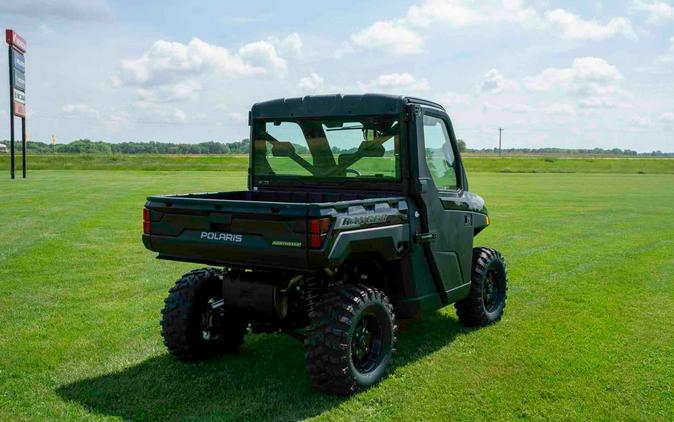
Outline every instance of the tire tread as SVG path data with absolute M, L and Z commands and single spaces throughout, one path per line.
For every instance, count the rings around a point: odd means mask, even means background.
M 392 347 L 395 347 L 397 328 L 392 306 L 384 293 L 374 288 L 360 284 L 353 284 L 325 293 L 312 316 L 305 343 L 305 347 L 307 351 L 307 371 L 312 381 L 313 387 L 320 392 L 336 395 L 350 395 L 362 389 L 350 374 L 348 349 L 350 340 L 350 329 L 356 318 L 359 311 L 372 302 L 378 302 L 384 306 L 390 315 L 393 329 L 392 336 Z
M 170 288 L 162 310 L 161 331 L 165 346 L 171 354 L 181 360 L 192 361 L 212 357 L 224 353 L 231 353 L 236 351 L 243 343 L 248 326 L 239 320 L 230 320 L 224 327 L 221 339 L 217 341 L 207 342 L 200 338 L 202 332 L 195 332 L 195 325 L 194 318 L 199 317 L 195 313 L 194 307 L 199 295 L 203 293 L 205 289 L 213 288 L 212 284 L 217 283 L 218 289 L 221 285 L 222 275 L 220 270 L 213 268 L 203 268 L 190 271 L 177 280 L 174 286 Z
M 465 325 L 471 327 L 483 327 L 498 322 L 502 317 L 506 305 L 508 281 L 507 280 L 507 270 L 505 258 L 497 251 L 493 249 L 484 247 L 475 247 L 473 253 L 470 290 L 467 297 L 455 303 L 455 307 L 459 320 Z M 482 279 L 486 273 L 489 267 L 495 261 L 501 261 L 505 275 L 505 288 L 503 300 L 503 305 L 495 318 L 491 318 L 485 310 L 482 301 Z

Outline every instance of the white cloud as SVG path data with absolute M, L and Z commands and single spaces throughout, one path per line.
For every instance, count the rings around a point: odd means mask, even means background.
M 420 53 L 422 49 L 423 40 L 421 36 L 415 32 L 405 27 L 405 24 L 389 21 L 377 21 L 369 27 L 351 36 L 352 42 L 359 47 L 368 48 L 383 48 L 395 54 L 403 55 Z
M 529 90 L 540 92 L 561 91 L 579 98 L 578 105 L 582 108 L 613 108 L 623 105 L 627 105 L 625 101 L 632 96 L 620 86 L 624 78 L 617 68 L 600 58 L 592 57 L 575 58 L 571 68 L 548 68 L 536 76 L 524 79 L 524 84 Z
M 535 111 L 535 109 L 527 104 L 519 103 L 514 103 L 496 104 L 486 101 L 482 102 L 482 110 L 486 112 L 493 111 L 505 112 L 517 114 L 526 114 L 531 113 Z
M 611 97 L 592 96 L 587 98 L 581 99 L 578 103 L 579 107 L 586 109 L 610 109 L 619 107 L 623 103 Z
M 537 13 L 533 8 L 525 7 L 521 0 L 492 0 L 477 2 L 465 0 L 426 0 L 419 5 L 414 5 L 409 8 L 406 18 L 407 21 L 414 25 L 425 27 L 438 23 L 455 27 L 462 27 L 474 24 L 500 22 L 506 22 L 524 24 L 534 24 L 537 19 Z
M 80 103 L 70 103 L 64 105 L 61 109 L 62 114 L 69 117 L 88 118 L 99 118 L 99 113 L 97 110 L 86 104 Z
M 299 58 L 302 54 L 303 41 L 298 33 L 292 33 L 287 36 L 281 39 L 277 37 L 269 37 L 268 40 L 270 42 L 277 48 L 280 53 L 293 54 Z
M 573 91 L 584 91 L 586 86 L 590 84 L 595 84 L 599 87 L 604 87 L 615 83 L 622 80 L 623 77 L 616 67 L 611 65 L 601 58 L 591 57 L 575 58 L 571 67 L 567 68 L 548 68 L 538 75 L 525 80 L 525 86 L 532 91 L 549 91 L 559 87 Z
M 287 62 L 279 55 L 275 44 L 283 46 L 282 48 L 297 51 L 301 48 L 301 40 L 297 34 L 292 34 L 283 40 L 273 39 L 269 41 L 262 40 L 243 45 L 235 55 L 223 47 L 207 43 L 195 37 L 188 44 L 158 40 L 140 57 L 136 59 L 127 59 L 122 61 L 120 74 L 113 77 L 113 85 L 131 84 L 151 86 L 174 82 L 189 76 L 194 77 L 207 72 L 213 72 L 226 77 L 236 77 L 256 75 L 273 72 L 282 73 L 287 72 Z
M 230 77 L 254 75 L 264 73 L 266 69 L 254 66 L 246 62 L 239 56 L 231 53 L 225 48 L 209 44 L 197 38 L 193 38 L 188 44 L 158 40 L 140 58 L 123 60 L 121 64 L 121 72 L 117 78 L 120 83 L 124 83 L 150 86 L 169 83 L 187 76 L 195 76 L 210 70 Z
M 255 76 L 272 73 L 283 76 L 288 68 L 286 60 L 279 55 L 276 45 L 285 50 L 299 53 L 302 41 L 296 33 L 282 39 L 272 38 L 243 45 L 235 54 L 223 47 L 207 43 L 195 37 L 188 44 L 158 40 L 144 53 L 139 58 L 122 60 L 119 73 L 111 77 L 112 87 L 131 86 L 138 86 L 137 93 L 139 101 L 157 103 L 188 100 L 195 97 L 202 89 L 202 82 L 205 77 L 223 77 L 227 78 Z M 170 119 L 183 120 L 179 113 L 168 114 L 162 110 L 163 116 L 159 119 L 166 121 Z
M 188 116 L 181 108 L 146 102 L 137 102 L 136 114 L 138 122 L 142 124 L 158 124 L 162 125 L 183 124 L 188 122 Z
M 490 93 L 499 93 L 507 89 L 512 88 L 516 86 L 515 82 L 507 79 L 502 75 L 495 69 L 491 69 L 485 76 L 480 86 L 480 91 Z
M 176 122 L 177 121 L 179 123 L 185 123 L 187 120 L 187 116 L 185 112 L 179 109 L 175 109 L 173 113 L 173 116 Z
M 408 54 L 419 53 L 422 49 L 423 39 L 421 35 L 410 27 L 422 29 L 431 29 L 447 27 L 458 28 L 476 25 L 514 24 L 526 28 L 541 30 L 552 29 L 562 37 L 571 40 L 604 40 L 619 35 L 632 39 L 638 38 L 630 21 L 623 17 L 616 17 L 603 24 L 595 20 L 586 20 L 563 9 L 549 10 L 542 15 L 534 8 L 526 5 L 522 0 L 488 0 L 477 2 L 469 0 L 425 0 L 420 3 L 412 5 L 402 19 L 396 20 L 377 21 L 369 27 L 351 36 L 351 41 L 357 46 L 371 48 L 383 48 L 399 54 Z
M 670 45 L 668 51 L 657 58 L 656 63 L 665 63 L 674 62 L 674 36 L 672 36 L 669 41 L 670 41 Z
M 598 41 L 607 39 L 618 35 L 622 35 L 633 40 L 637 38 L 631 23 L 628 19 L 621 17 L 614 18 L 605 24 L 602 24 L 595 20 L 585 20 L 563 9 L 556 9 L 545 12 L 545 17 L 548 22 L 561 31 L 562 38 L 573 40 L 587 40 Z
M 418 79 L 408 73 L 393 73 L 389 74 L 383 74 L 366 84 L 359 83 L 359 86 L 362 91 L 373 90 L 379 90 L 387 92 L 404 93 L 400 91 L 408 92 L 413 91 L 420 91 L 427 90 L 429 87 L 428 81 L 424 79 Z
M 575 115 L 576 111 L 575 107 L 571 104 L 565 103 L 552 103 L 544 109 L 545 113 L 555 115 Z
M 650 24 L 657 24 L 674 19 L 674 7 L 668 3 L 661 1 L 655 1 L 633 0 L 633 1 L 629 9 L 634 12 L 641 12 L 647 14 L 646 22 Z
M 533 108 L 527 104 L 517 103 L 509 103 L 501 106 L 501 110 L 513 113 L 520 114 L 525 114 L 534 112 L 534 108 Z
M 460 27 L 484 21 L 488 18 L 478 10 L 471 4 L 467 2 L 457 1 L 428 0 L 419 5 L 412 5 L 408 11 L 407 18 L 412 24 L 420 26 L 428 26 L 436 22 L 441 22 L 453 26 Z
M 166 102 L 179 101 L 195 97 L 202 88 L 201 82 L 194 80 L 186 80 L 184 81 L 173 84 L 157 86 L 150 88 L 139 88 L 137 92 L 139 100 L 153 102 Z
M 344 42 L 339 45 L 335 47 L 332 53 L 332 57 L 338 60 L 340 60 L 345 56 L 354 52 L 355 50 L 354 46 L 350 42 L 346 41 L 348 42 Z
M 275 46 L 270 41 L 258 41 L 243 46 L 239 50 L 239 56 L 242 58 L 255 68 L 265 70 L 263 71 L 272 70 L 281 74 L 285 74 L 287 71 L 287 61 L 279 56 Z
M 56 34 L 56 31 L 50 26 L 45 23 L 43 23 L 39 25 L 38 29 L 40 32 L 41 33 L 45 35 L 52 35 Z
M 324 78 L 314 72 L 307 76 L 300 79 L 297 85 L 298 89 L 304 92 L 311 92 L 311 93 L 319 91 L 323 87 L 324 83 Z
M 439 101 L 442 105 L 452 107 L 452 106 L 465 105 L 470 102 L 470 97 L 466 95 L 452 92 L 448 92 L 440 97 Z
M 112 15 L 111 9 L 105 0 L 3 0 L 0 4 L 0 14 L 13 14 L 25 16 L 36 19 L 47 18 L 54 18 L 78 21 L 102 21 L 110 19 Z
M 647 128 L 652 127 L 653 125 L 651 118 L 643 116 L 634 116 L 630 121 L 630 127 Z
M 247 122 L 247 118 L 243 113 L 237 112 L 230 112 L 226 114 L 228 118 L 238 123 L 243 123 Z
M 674 123 L 674 112 L 665 112 L 660 115 L 660 120 L 666 123 Z
M 111 131 L 118 131 L 127 128 L 129 125 L 129 114 L 124 111 L 117 111 L 104 118 L 104 122 L 103 123 L 106 128 Z

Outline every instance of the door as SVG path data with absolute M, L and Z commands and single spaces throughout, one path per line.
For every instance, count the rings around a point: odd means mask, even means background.
M 416 125 L 419 179 L 419 195 L 425 209 L 426 225 L 427 233 L 421 237 L 421 242 L 426 242 L 445 291 L 451 296 L 451 292 L 470 282 L 473 237 L 472 216 L 463 205 L 463 191 L 465 180 L 458 153 L 457 145 L 449 119 L 443 114 L 421 108 L 416 114 Z

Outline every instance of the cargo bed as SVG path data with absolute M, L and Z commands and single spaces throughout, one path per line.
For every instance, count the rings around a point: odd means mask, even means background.
M 341 214 L 366 214 L 376 207 L 393 205 L 398 209 L 397 203 L 405 199 L 400 197 L 379 197 L 352 192 L 280 191 L 234 191 L 158 196 L 150 196 L 145 206 L 150 224 L 142 238 L 146 247 L 159 253 L 158 258 L 203 263 L 222 266 L 232 265 L 256 268 L 275 268 L 314 271 L 323 263 L 321 251 L 328 247 L 328 241 L 316 248 L 309 245 L 310 220 L 324 219 Z M 326 239 L 335 228 L 331 224 L 323 235 Z

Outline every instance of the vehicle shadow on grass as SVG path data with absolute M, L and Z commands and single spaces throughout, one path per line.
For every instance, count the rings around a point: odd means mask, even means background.
M 78 381 L 58 388 L 57 393 L 66 400 L 78 403 L 93 413 L 133 420 L 161 419 L 166 420 L 224 419 L 229 420 L 295 420 L 315 416 L 340 404 L 349 398 L 322 395 L 312 389 L 305 370 L 305 353 L 297 341 L 281 335 L 249 336 L 240 353 L 200 363 L 181 363 L 167 354 L 151 358 L 121 371 Z M 456 319 L 436 311 L 419 320 L 402 322 L 392 371 L 450 344 L 457 335 L 468 332 Z

